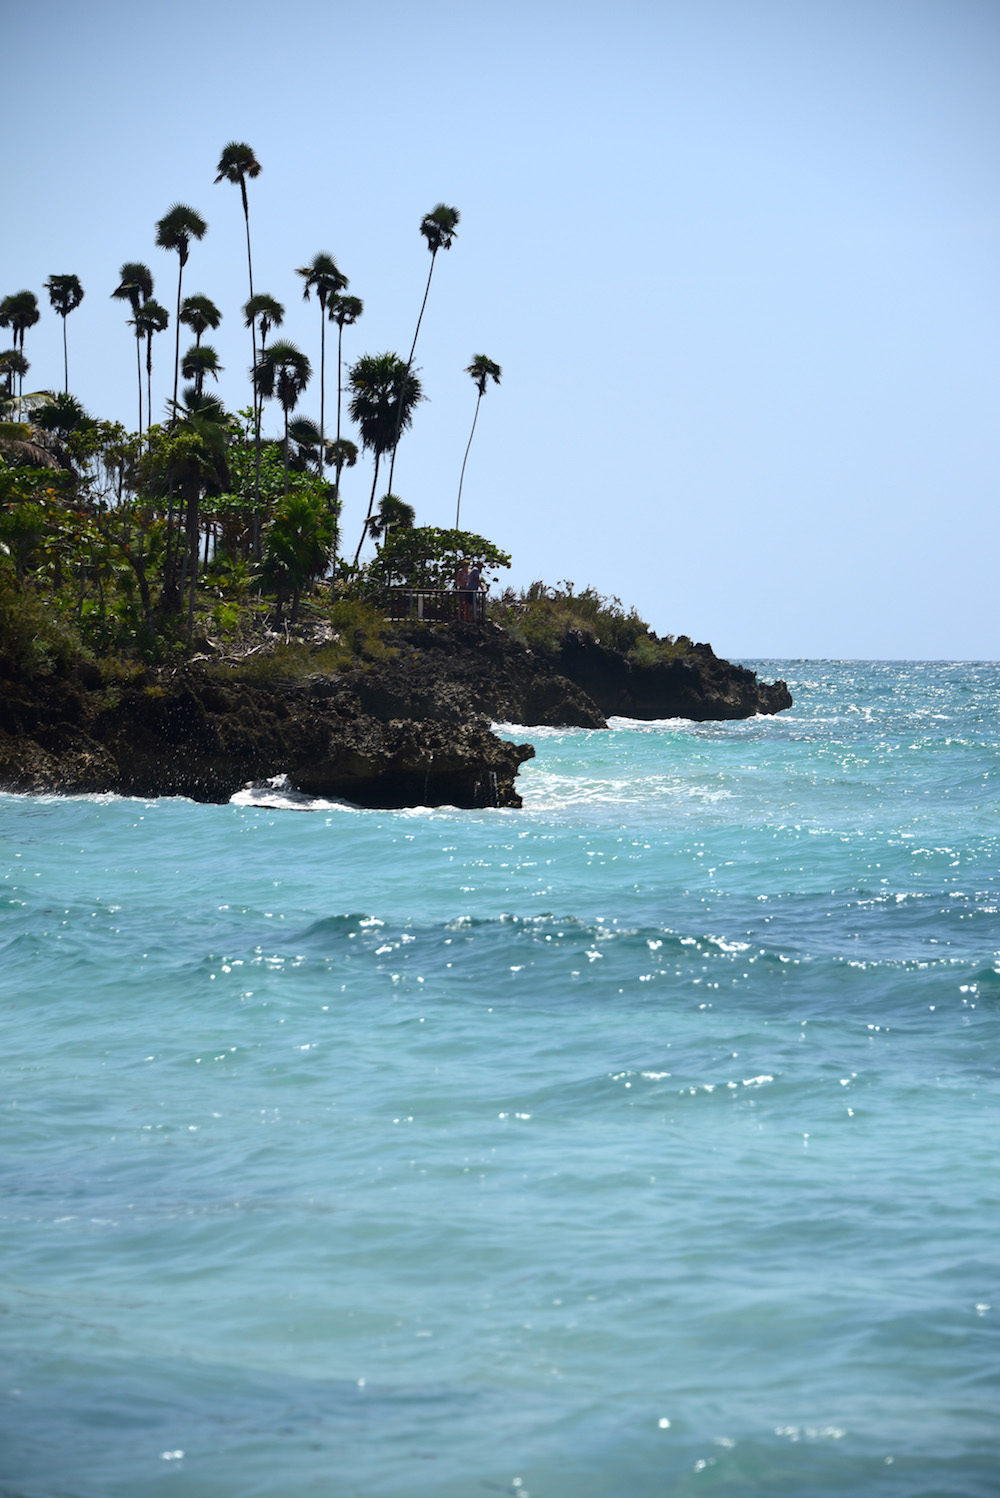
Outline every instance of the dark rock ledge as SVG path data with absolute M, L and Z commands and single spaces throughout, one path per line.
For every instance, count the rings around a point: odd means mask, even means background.
M 650 718 L 724 719 L 776 712 L 792 704 L 784 683 L 760 685 L 753 673 L 719 660 L 706 645 L 681 658 L 644 668 L 586 638 L 567 639 L 557 655 L 538 656 L 497 628 L 456 624 L 445 628 L 404 630 L 393 638 L 394 656 L 332 676 L 318 675 L 287 684 L 252 685 L 227 673 L 225 662 L 150 673 L 140 683 L 121 688 L 106 682 L 96 668 L 81 668 L 75 676 L 0 681 L 0 788 L 12 791 L 186 796 L 200 802 L 225 802 L 239 788 L 284 774 L 297 791 L 373 807 L 435 805 L 519 807 L 516 770 L 535 753 L 530 744 L 515 745 L 499 739 L 489 730 L 489 720 L 606 729 L 605 713 Z

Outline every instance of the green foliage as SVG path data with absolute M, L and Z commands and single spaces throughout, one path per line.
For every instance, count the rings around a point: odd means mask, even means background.
M 33 414 L 33 423 L 43 430 L 55 433 L 65 439 L 71 434 L 88 432 L 98 425 L 88 414 L 80 402 L 70 394 L 59 393 L 52 396 L 47 402 L 36 409 Z
M 276 508 L 266 539 L 264 565 L 264 578 L 277 584 L 280 598 L 285 591 L 294 591 L 296 598 L 307 582 L 325 572 L 333 539 L 334 525 L 321 496 L 297 491 L 287 494 Z
M 471 532 L 433 527 L 394 528 L 365 572 L 369 583 L 377 587 L 400 586 L 435 588 L 449 588 L 453 585 L 456 571 L 463 560 L 479 560 L 485 568 L 508 568 L 512 558 L 485 538 Z
M 0 675 L 10 678 L 33 678 L 67 671 L 81 654 L 79 642 L 44 595 L 18 585 L 5 558 L 0 555 Z
M 414 408 L 424 397 L 419 379 L 395 353 L 389 352 L 379 355 L 365 355 L 358 359 L 349 371 L 348 379 L 351 395 L 348 408 L 351 419 L 359 426 L 362 447 L 380 457 L 391 449 L 399 432 L 411 427 Z
M 581 633 L 611 648 L 626 654 L 637 664 L 646 666 L 687 653 L 691 644 L 687 636 L 658 638 L 634 608 L 626 610 L 619 598 L 603 596 L 590 586 L 577 593 L 572 582 L 564 581 L 555 588 L 538 581 L 519 592 L 509 589 L 488 604 L 488 616 L 532 649 L 555 652 L 568 634 Z

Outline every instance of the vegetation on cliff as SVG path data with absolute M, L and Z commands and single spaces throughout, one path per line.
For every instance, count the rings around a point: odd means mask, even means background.
M 0 580 L 18 595 L 26 618 L 40 598 L 51 617 L 36 639 L 74 639 L 82 653 L 155 664 L 205 650 L 208 639 L 226 648 L 297 622 L 305 599 L 311 621 L 337 632 L 341 619 L 328 611 L 338 602 L 363 600 L 390 583 L 452 580 L 457 557 L 475 555 L 490 566 L 510 564 L 502 551 L 477 535 L 420 529 L 418 543 L 400 540 L 415 524 L 414 510 L 392 488 L 401 441 L 425 396 L 414 362 L 438 255 L 457 241 L 459 210 L 440 202 L 420 220 L 419 233 L 431 259 L 407 359 L 391 351 L 344 359 L 344 343 L 365 310 L 335 258 L 323 250 L 295 270 L 304 297 L 318 309 L 317 349 L 312 355 L 279 336 L 285 307 L 254 284 L 250 208 L 261 164 L 247 142 L 230 142 L 220 154 L 214 181 L 239 186 L 246 233 L 246 263 L 234 283 L 250 293 L 236 309 L 188 287 L 209 223 L 195 207 L 178 202 L 153 226 L 152 243 L 177 259 L 176 284 L 157 302 L 151 266 L 134 259 L 109 272 L 105 295 L 124 309 L 134 342 L 138 426 L 95 419 L 70 392 L 70 365 L 81 365 L 66 324 L 86 295 L 78 276 L 52 274 L 45 283 L 52 314 L 62 319 L 61 391 L 52 370 L 45 389 L 26 390 L 26 338 L 45 312 L 35 291 L 24 289 L 0 298 L 0 328 L 10 329 L 12 347 L 0 351 Z M 246 325 L 250 379 L 243 409 L 229 410 L 213 389 L 222 368 L 210 334 L 234 311 Z M 364 453 L 373 461 L 364 527 L 341 560 L 342 481 Z M 500 365 L 478 353 L 468 367 L 481 399 L 487 378 L 499 383 Z M 327 323 L 336 325 L 336 420 L 328 403 Z M 456 431 L 455 476 L 461 485 L 472 441 Z M 169 394 L 162 420 L 154 420 L 153 367 Z M 161 334 L 173 323 L 172 355 L 164 372 Z M 302 412 L 304 399 L 317 399 L 318 422 Z M 36 647 L 39 660 L 54 655 L 52 642 Z M 388 466 L 389 485 L 379 500 L 380 473 Z M 375 543 L 375 555 L 362 565 L 364 543 Z M 278 433 L 268 434 L 269 412 L 277 416 Z M 182 329 L 195 340 L 184 352 Z

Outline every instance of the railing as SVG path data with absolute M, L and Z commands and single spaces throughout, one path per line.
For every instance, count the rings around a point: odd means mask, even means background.
M 485 593 L 453 589 L 442 589 L 396 587 L 385 590 L 382 596 L 386 617 L 394 622 L 417 620 L 428 622 L 449 622 L 455 620 L 466 622 L 483 622 L 485 618 Z

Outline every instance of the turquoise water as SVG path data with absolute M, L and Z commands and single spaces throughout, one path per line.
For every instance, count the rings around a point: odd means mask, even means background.
M 762 674 L 788 676 L 796 706 L 783 716 L 730 724 L 618 724 L 612 732 L 533 730 L 523 811 L 364 811 L 271 793 L 220 808 L 164 801 L 0 797 L 2 1054 L 0 1492 L 25 1498 L 472 1498 L 644 1498 L 648 1495 L 990 1495 L 999 1487 L 1000 1182 L 996 1167 L 1000 974 L 1000 665 L 762 662 Z

